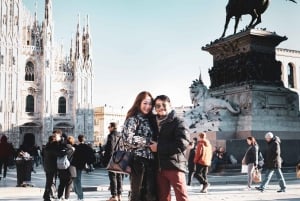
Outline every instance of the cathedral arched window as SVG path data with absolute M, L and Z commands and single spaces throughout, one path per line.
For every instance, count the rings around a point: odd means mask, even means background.
M 25 81 L 34 81 L 34 66 L 32 62 L 27 62 L 27 63 L 25 67 Z
M 295 80 L 294 76 L 295 74 L 294 69 L 295 71 L 294 65 L 292 63 L 288 63 L 288 69 L 287 67 L 288 73 L 288 87 L 290 88 L 294 88 L 295 86 Z
M 58 101 L 58 113 L 60 113 L 65 114 L 66 112 L 66 99 L 64 97 L 60 97 Z
M 34 112 L 34 97 L 32 95 L 28 95 L 26 98 L 26 105 L 25 112 Z

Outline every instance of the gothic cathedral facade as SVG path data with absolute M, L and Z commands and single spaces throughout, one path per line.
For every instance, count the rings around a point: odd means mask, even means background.
M 93 141 L 94 115 L 92 100 L 93 98 L 93 70 L 91 54 L 91 41 L 88 21 L 81 29 L 79 21 L 78 21 L 75 39 L 71 39 L 71 46 L 68 55 L 64 55 L 62 49 L 56 45 L 53 40 L 53 35 L 52 0 L 45 0 L 45 6 L 44 17 L 41 23 L 38 22 L 37 14 L 32 14 L 26 9 L 21 0 L 1 0 L 0 11 L 0 122 L 0 136 L 5 135 L 9 137 L 9 141 L 13 143 L 15 147 L 19 147 L 23 143 L 27 143 L 39 145 L 45 144 L 54 129 L 61 129 L 65 134 L 77 137 L 80 134 L 84 134 L 88 141 Z

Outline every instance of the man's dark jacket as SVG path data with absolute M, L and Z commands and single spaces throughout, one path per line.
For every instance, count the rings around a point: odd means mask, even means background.
M 281 154 L 280 144 L 281 142 L 279 138 L 280 137 L 275 136 L 270 142 L 268 142 L 266 153 L 266 155 L 265 164 L 267 169 L 272 169 L 281 168 L 282 163 Z
M 108 163 L 112 155 L 115 150 L 114 149 L 118 150 L 119 148 L 119 146 L 116 147 L 118 141 L 121 137 L 122 136 L 120 132 L 114 131 L 113 131 L 108 135 L 107 140 L 107 142 L 105 146 L 105 150 L 103 160 L 104 165 L 106 166 Z
M 57 169 L 57 158 L 59 151 L 59 144 L 56 142 L 48 142 L 46 145 L 46 146 L 43 151 L 43 166 L 45 171 L 48 172 L 55 172 Z
M 154 140 L 155 138 L 158 144 L 157 147 L 157 152 L 156 156 L 158 161 L 158 168 L 164 170 L 177 170 L 181 171 L 186 172 L 187 161 L 184 153 L 189 143 L 189 137 L 186 129 L 184 123 L 183 119 L 176 116 L 175 111 L 172 111 L 168 116 L 168 118 L 161 123 L 161 128 L 159 132 L 157 124 L 152 124 L 154 128 L 155 132 Z
M 90 164 L 94 157 L 94 152 L 92 148 L 89 145 L 82 143 L 79 144 L 74 146 L 75 147 L 75 151 L 73 155 L 73 159 L 71 163 L 73 165 L 74 165 L 77 169 L 82 170 L 85 168 L 85 163 Z

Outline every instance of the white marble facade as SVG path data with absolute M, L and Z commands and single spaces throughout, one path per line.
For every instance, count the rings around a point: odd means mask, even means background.
M 299 96 L 299 101 L 300 99 L 300 51 L 280 48 L 276 48 L 276 59 L 281 62 L 281 69 L 282 73 L 281 77 L 285 87 L 290 89 L 295 92 L 297 92 Z
M 56 45 L 53 39 L 54 28 L 52 14 L 52 0 L 45 0 L 45 11 L 44 18 L 39 23 L 36 13 L 32 14 L 26 9 L 21 0 L 1 0 L 0 7 L 0 118 L 0 135 L 4 134 L 8 136 L 10 141 L 17 147 L 25 140 L 36 144 L 40 146 L 46 142 L 53 129 L 62 129 L 65 134 L 76 136 L 80 134 L 85 134 L 88 140 L 93 141 L 93 131 L 94 127 L 92 98 L 93 80 L 93 73 L 91 53 L 91 41 L 88 21 L 82 28 L 78 20 L 77 28 L 75 24 L 73 29 L 76 29 L 76 35 L 71 41 L 71 46 L 68 54 L 64 54 L 62 45 Z

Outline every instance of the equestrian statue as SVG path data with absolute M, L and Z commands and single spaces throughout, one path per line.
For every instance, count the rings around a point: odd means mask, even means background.
M 232 17 L 235 17 L 235 20 L 234 33 L 236 33 L 239 21 L 242 15 L 246 15 L 248 14 L 252 16 L 252 18 L 249 24 L 246 28 L 248 29 L 253 28 L 258 24 L 261 23 L 261 15 L 265 12 L 269 5 L 271 0 L 229 0 L 229 1 L 226 7 L 226 20 L 223 33 L 221 37 L 223 38 L 225 35 L 229 22 Z M 288 0 L 292 2 L 297 3 L 295 0 Z

